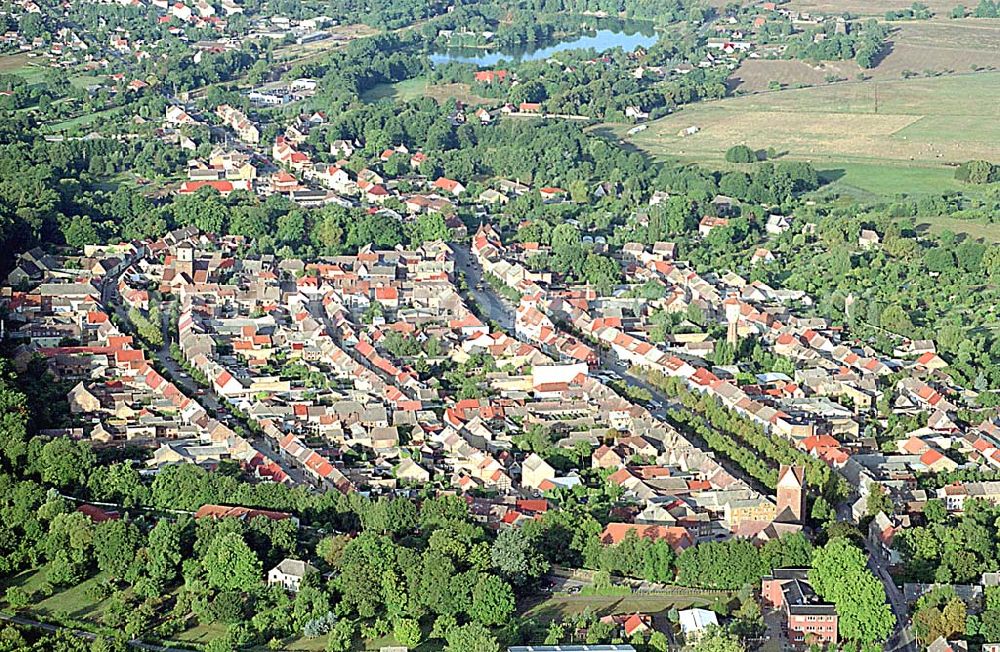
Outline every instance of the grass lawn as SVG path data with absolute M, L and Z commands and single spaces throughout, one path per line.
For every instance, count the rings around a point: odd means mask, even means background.
M 106 575 L 101 573 L 78 584 L 55 593 L 46 599 L 35 602 L 29 612 L 48 617 L 63 614 L 75 620 L 84 620 L 99 624 L 99 619 L 106 601 L 94 603 L 88 594 L 89 588 L 106 579 Z M 3 583 L 2 587 L 4 591 L 11 586 L 19 586 L 29 592 L 36 592 L 45 580 L 46 568 L 23 572 Z M 0 600 L 3 608 L 9 608 L 5 600 Z
M 83 89 L 90 85 L 104 83 L 107 79 L 107 75 L 83 74 L 70 76 L 70 83 L 74 88 Z
M 440 103 L 452 98 L 459 100 L 467 104 L 480 104 L 494 102 L 492 100 L 472 94 L 469 85 L 461 83 L 437 84 L 430 84 L 425 77 L 417 77 L 392 84 L 380 84 L 362 94 L 362 100 L 369 103 L 384 101 L 393 101 L 404 102 L 423 97 L 431 97 Z
M 967 190 L 970 189 L 954 179 L 954 168 L 905 166 L 890 164 L 846 163 L 832 167 L 820 167 L 818 171 L 821 178 L 827 183 L 818 192 L 822 194 L 835 193 L 846 195 L 861 201 L 875 200 L 881 197 L 889 197 L 902 192 L 912 195 Z
M 174 635 L 170 640 L 178 643 L 187 644 L 193 643 L 200 644 L 206 644 L 211 641 L 224 636 L 228 627 L 224 624 L 213 623 L 211 624 L 201 624 Z
M 85 113 L 77 117 L 49 124 L 44 124 L 43 129 L 47 132 L 52 133 L 56 133 L 64 131 L 71 131 L 75 129 L 89 126 L 99 121 L 103 118 L 107 118 L 114 112 L 118 110 L 117 107 L 103 111 L 89 113 Z
M 915 218 L 917 231 L 928 230 L 933 233 L 938 234 L 945 230 L 949 230 L 958 235 L 965 235 L 973 239 L 1000 244 L 1000 224 L 996 223 L 991 224 L 970 220 L 965 220 L 943 216 L 929 218 L 925 217 Z
M 587 610 L 598 616 L 639 612 L 664 617 L 671 608 L 684 609 L 692 607 L 700 607 L 707 608 L 718 599 L 727 599 L 725 594 L 678 595 L 656 594 L 634 594 L 623 596 L 597 596 L 559 595 L 550 597 L 530 607 L 524 612 L 524 616 L 537 618 L 544 623 L 556 619 L 563 620 Z
M 626 135 L 627 126 L 609 125 L 612 134 L 656 158 L 714 164 L 723 163 L 725 151 L 735 144 L 746 144 L 758 150 L 773 146 L 787 159 L 808 161 L 847 190 L 882 196 L 900 193 L 918 194 L 956 189 L 951 165 L 972 159 L 1000 160 L 1000 73 L 988 73 L 873 82 L 852 82 L 766 93 L 694 104 L 649 124 L 647 129 L 631 136 Z M 685 137 L 679 133 L 690 126 L 698 126 L 699 132 Z M 877 92 L 878 112 L 874 109 Z
M 45 63 L 46 59 L 42 58 L 34 58 L 28 57 L 27 53 L 19 53 L 15 54 L 0 55 L 0 73 L 5 74 L 16 74 L 31 83 L 36 83 L 42 80 L 45 73 L 48 69 Z
M 788 4 L 789 8 L 798 11 L 816 12 L 834 14 L 849 12 L 856 15 L 869 16 L 883 16 L 887 10 L 908 8 L 912 3 L 907 0 L 793 0 Z M 947 16 L 956 3 L 951 0 L 926 0 L 922 3 L 926 5 L 937 15 Z M 976 3 L 966 5 L 974 7 Z

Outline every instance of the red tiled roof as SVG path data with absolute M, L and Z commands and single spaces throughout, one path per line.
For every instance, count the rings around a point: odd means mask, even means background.
M 82 513 L 89 517 L 93 523 L 101 523 L 112 520 L 118 520 L 120 517 L 118 513 L 113 511 L 107 511 L 96 506 L 88 504 L 82 504 L 77 509 L 77 511 Z
M 285 520 L 291 518 L 290 514 L 283 512 L 236 506 L 230 506 L 211 504 L 205 504 L 196 511 L 195 516 L 196 519 L 209 517 L 214 518 L 237 518 L 243 520 L 250 520 L 257 517 L 262 516 L 272 520 Z
M 694 544 L 694 540 L 692 536 L 685 528 L 673 526 L 641 525 L 629 523 L 609 523 L 600 536 L 601 542 L 606 545 L 619 543 L 625 539 L 629 532 L 634 531 L 640 539 L 665 540 L 678 552 Z

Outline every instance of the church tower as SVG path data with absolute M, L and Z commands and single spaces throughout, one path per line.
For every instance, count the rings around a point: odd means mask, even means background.
M 176 249 L 176 257 L 175 268 L 178 274 L 185 274 L 189 279 L 193 280 L 194 274 L 194 259 L 195 249 L 193 245 L 187 242 L 181 242 Z
M 779 522 L 803 524 L 805 519 L 805 468 L 801 466 L 781 465 L 777 485 L 777 514 L 775 521 Z

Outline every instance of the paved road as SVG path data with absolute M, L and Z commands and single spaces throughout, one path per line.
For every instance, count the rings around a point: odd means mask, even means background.
M 622 377 L 623 382 L 633 387 L 639 388 L 649 392 L 654 402 L 659 403 L 659 408 L 649 404 L 648 408 L 652 416 L 664 422 L 669 411 L 679 411 L 685 409 L 678 400 L 665 394 L 662 390 L 630 372 L 628 367 L 619 362 L 612 353 L 601 352 L 601 368 L 613 371 Z M 755 490 L 763 494 L 770 493 L 769 489 L 761 484 L 758 480 L 752 477 L 736 464 L 722 457 L 715 458 L 723 468 L 734 477 L 739 479 Z M 705 451 L 711 450 L 705 441 L 692 432 L 683 432 L 684 437 L 694 445 Z M 712 427 L 706 422 L 707 427 Z
M 451 243 L 451 247 L 455 255 L 456 269 L 464 274 L 469 289 L 469 293 L 473 297 L 483 313 L 490 319 L 500 324 L 502 328 L 510 334 L 513 334 L 515 323 L 515 308 L 511 306 L 485 283 L 482 279 L 482 269 L 472 254 L 469 246 L 463 243 Z M 481 281 L 483 289 L 479 289 Z
M 161 313 L 164 345 L 154 354 L 172 381 L 181 388 L 184 393 L 195 398 L 202 406 L 217 413 L 221 410 L 229 410 L 226 400 L 216 394 L 213 386 L 206 389 L 199 385 L 170 355 L 170 343 L 172 336 L 169 330 L 170 323 L 169 319 L 170 305 L 162 305 Z M 309 487 L 313 486 L 304 471 L 281 457 L 268 439 L 255 435 L 247 423 L 243 423 L 246 437 L 256 449 L 273 453 L 271 457 L 296 484 Z M 243 420 L 234 413 L 230 412 L 231 416 L 219 415 L 230 428 Z
M 509 334 L 513 334 L 514 326 L 514 312 L 489 284 L 484 284 L 482 290 L 476 289 L 482 274 L 467 245 L 452 243 L 451 247 L 455 253 L 457 268 L 464 273 L 472 295 L 483 310 L 492 319 L 499 322 Z M 614 354 L 603 350 L 599 350 L 600 361 L 599 365 L 602 370 L 615 372 L 628 385 L 648 391 L 658 406 L 649 405 L 648 409 L 654 418 L 663 421 L 669 411 L 682 409 L 680 403 L 643 379 L 630 373 L 628 367 L 620 362 Z M 736 465 L 720 457 L 719 462 L 725 470 L 751 487 L 763 493 L 767 492 L 766 488 Z M 687 432 L 686 435 L 691 442 L 703 450 L 710 450 L 705 442 Z
M 51 632 L 66 631 L 79 638 L 90 641 L 96 640 L 97 635 L 87 631 L 49 624 L 22 617 L 0 612 L 0 620 L 24 626 Z M 138 640 L 131 640 L 126 643 L 133 648 L 157 652 L 169 652 L 173 650 L 179 650 L 184 648 L 174 648 L 144 643 Z
M 909 611 L 902 593 L 891 576 L 886 565 L 880 556 L 872 552 L 870 545 L 866 542 L 869 555 L 868 563 L 869 569 L 874 575 L 882 581 L 893 613 L 896 619 L 896 627 L 892 635 L 886 644 L 885 650 L 895 652 L 917 652 L 918 648 L 915 637 L 909 624 Z
M 218 413 L 222 410 L 228 410 L 228 405 L 225 399 L 217 395 L 212 387 L 206 389 L 199 385 L 173 358 L 170 353 L 170 342 L 174 339 L 170 331 L 170 302 L 165 301 L 161 306 L 161 325 L 164 345 L 153 353 L 164 370 L 166 377 L 177 386 L 186 395 L 194 398 L 205 408 Z M 310 479 L 302 469 L 282 458 L 267 439 L 253 434 L 248 425 L 243 423 L 247 437 L 256 449 L 273 453 L 269 457 L 279 465 L 295 484 L 313 488 Z M 117 288 L 117 277 L 113 282 L 107 283 L 102 289 L 102 302 L 106 308 L 111 308 L 124 324 L 130 324 L 127 312 L 122 305 Z M 227 425 L 231 427 L 241 420 L 233 413 Z

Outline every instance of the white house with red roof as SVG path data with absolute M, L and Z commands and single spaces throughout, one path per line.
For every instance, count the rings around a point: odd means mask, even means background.
M 465 192 L 466 188 L 463 184 L 458 181 L 446 178 L 447 177 L 440 177 L 432 183 L 432 187 L 438 190 L 450 193 L 457 196 Z

